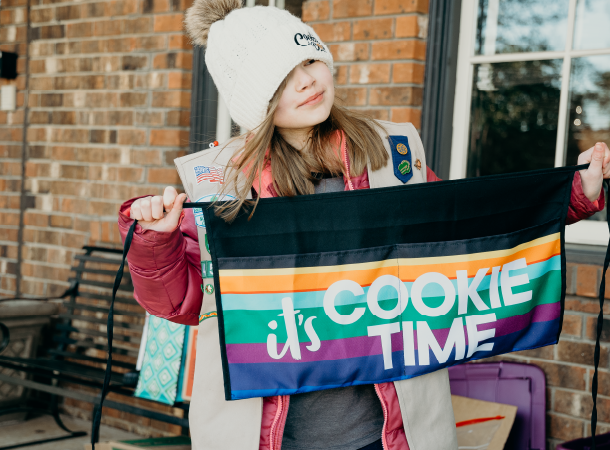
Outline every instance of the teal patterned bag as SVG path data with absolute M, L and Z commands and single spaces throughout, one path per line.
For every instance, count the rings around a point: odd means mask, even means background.
M 186 327 L 155 316 L 150 316 L 144 358 L 136 390 L 134 396 L 140 398 L 152 400 L 171 405 L 175 404 L 182 358 Z

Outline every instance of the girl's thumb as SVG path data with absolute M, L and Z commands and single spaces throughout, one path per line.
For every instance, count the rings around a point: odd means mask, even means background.
M 187 200 L 187 195 L 183 193 L 178 195 L 175 199 L 171 209 L 167 214 L 166 218 L 169 222 L 177 224 L 180 218 L 183 208 L 183 203 Z
M 592 153 L 591 158 L 590 169 L 593 168 L 597 169 L 598 167 L 601 171 L 601 169 L 603 165 L 604 155 L 604 150 L 602 145 L 600 144 L 596 144 Z

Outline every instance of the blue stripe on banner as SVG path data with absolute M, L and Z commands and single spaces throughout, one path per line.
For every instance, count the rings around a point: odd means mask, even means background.
M 322 307 L 325 290 L 317 291 L 289 293 L 242 294 L 222 294 L 222 305 L 224 311 L 237 310 L 281 310 L 281 300 L 289 294 L 293 300 L 295 309 L 302 309 Z M 527 273 L 530 281 L 554 270 L 561 271 L 561 260 L 559 255 L 544 261 L 530 265 L 524 269 L 511 271 L 511 276 Z M 359 297 L 346 293 L 338 295 L 335 301 L 335 305 L 348 305 L 366 303 L 366 295 Z M 441 286 L 434 283 L 425 286 L 425 297 L 441 297 L 445 295 Z M 478 291 L 489 290 L 491 276 L 487 275 L 479 286 Z M 411 291 L 412 282 L 406 282 L 407 288 Z M 451 280 L 455 288 L 457 289 L 457 280 Z M 368 293 L 368 287 L 364 287 L 364 293 Z
M 403 351 L 393 352 L 393 369 L 383 370 L 383 360 L 381 355 L 328 361 L 275 363 L 229 364 L 230 368 L 233 400 L 249 398 L 296 394 L 346 386 L 396 381 L 426 374 L 456 364 L 454 360 L 455 348 L 446 363 L 440 364 L 430 350 L 430 365 L 425 369 L 420 366 L 404 366 Z M 460 360 L 459 364 L 469 360 L 476 360 L 486 358 L 492 355 L 530 349 L 555 344 L 560 324 L 560 318 L 551 321 L 534 323 L 524 329 L 514 333 L 485 341 L 494 343 L 493 351 L 478 351 L 473 357 Z M 278 384 L 278 389 L 266 389 L 271 384 Z M 303 386 L 297 390 L 290 386 Z M 418 357 L 416 350 L 416 362 Z

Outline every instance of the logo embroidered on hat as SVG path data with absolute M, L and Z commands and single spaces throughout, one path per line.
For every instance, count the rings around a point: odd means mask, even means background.
M 326 48 L 316 38 L 310 34 L 296 33 L 294 37 L 295 43 L 300 46 L 312 46 L 319 51 L 326 52 Z

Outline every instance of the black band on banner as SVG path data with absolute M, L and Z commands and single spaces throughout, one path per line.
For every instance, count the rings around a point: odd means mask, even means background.
M 195 208 L 206 208 L 210 206 L 213 202 L 186 202 L 182 205 L 184 209 Z M 587 169 L 589 168 L 589 164 L 582 164 L 584 165 L 571 166 L 552 169 L 549 170 L 554 170 L 577 171 Z M 543 169 L 539 171 L 533 171 L 519 172 L 525 174 L 534 174 L 537 172 L 548 172 L 549 169 Z M 499 177 L 504 175 L 489 175 L 488 177 Z M 503 174 L 509 176 L 515 175 L 515 173 Z M 486 177 L 477 177 L 477 179 L 486 178 Z M 435 183 L 441 183 L 444 181 L 439 181 Z

